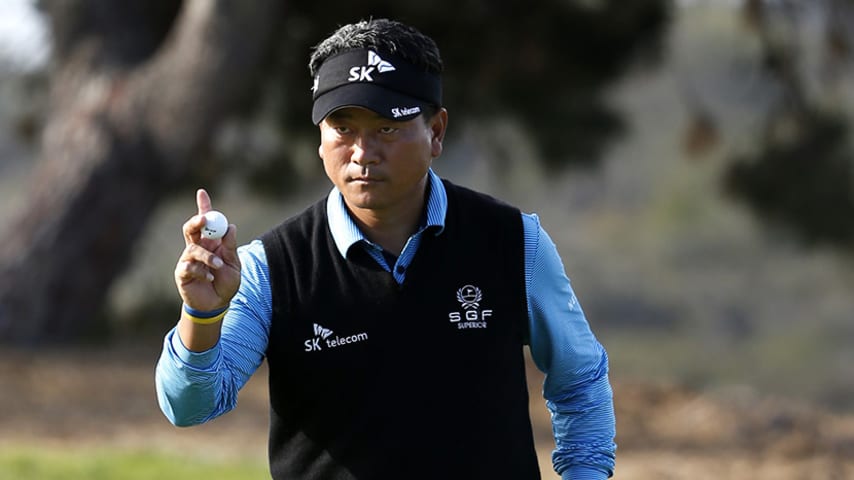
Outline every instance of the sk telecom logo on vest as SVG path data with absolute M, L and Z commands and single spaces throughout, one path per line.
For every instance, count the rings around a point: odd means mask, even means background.
M 368 64 L 364 66 L 354 66 L 350 68 L 349 73 L 348 81 L 352 82 L 356 81 L 361 82 L 365 81 L 370 82 L 374 81 L 371 75 L 375 72 L 382 73 L 394 71 L 395 67 L 389 62 L 382 59 L 376 52 L 369 50 L 368 53 Z
M 487 318 L 492 316 L 493 311 L 490 309 L 480 309 L 480 303 L 483 298 L 482 292 L 478 287 L 471 285 L 466 285 L 457 290 L 456 297 L 463 310 L 449 313 L 449 321 L 456 324 L 458 329 L 487 328 Z
M 317 324 L 313 324 L 314 338 L 309 339 L 304 342 L 304 351 L 309 352 L 320 351 L 326 348 L 334 348 L 353 343 L 356 343 L 368 340 L 368 335 L 364 332 L 344 337 L 334 336 L 332 331 Z

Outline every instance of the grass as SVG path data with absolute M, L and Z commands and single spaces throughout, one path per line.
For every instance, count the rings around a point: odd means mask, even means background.
M 68 449 L 25 447 L 0 450 L 0 480 L 158 480 L 176 478 L 183 480 L 253 480 L 270 479 L 266 463 L 249 460 L 218 460 L 194 457 L 190 458 L 180 455 L 149 451 L 130 451 L 104 448 L 90 449 Z

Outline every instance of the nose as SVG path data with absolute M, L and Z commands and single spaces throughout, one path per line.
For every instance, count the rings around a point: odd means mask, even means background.
M 360 135 L 353 143 L 351 147 L 351 161 L 361 166 L 369 165 L 378 163 L 380 159 L 380 153 L 375 140 L 368 135 Z

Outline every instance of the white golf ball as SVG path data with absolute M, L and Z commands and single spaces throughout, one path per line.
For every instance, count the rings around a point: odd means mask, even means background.
M 226 234 L 229 225 L 226 217 L 220 211 L 211 210 L 204 214 L 206 222 L 201 232 L 203 237 L 211 239 L 220 239 Z

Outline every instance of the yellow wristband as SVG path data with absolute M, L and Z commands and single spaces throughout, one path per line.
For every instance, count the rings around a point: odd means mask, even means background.
M 185 304 L 183 306 L 183 314 L 195 324 L 206 325 L 215 323 L 221 320 L 225 315 L 228 309 L 228 306 L 209 312 L 207 312 L 196 310 Z
M 227 310 L 213 317 L 207 318 L 202 318 L 196 317 L 191 315 L 185 311 L 183 314 L 195 324 L 204 325 L 209 325 L 217 322 L 221 320 L 226 315 Z

